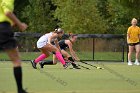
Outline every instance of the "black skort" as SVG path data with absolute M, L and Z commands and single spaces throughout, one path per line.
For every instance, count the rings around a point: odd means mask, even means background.
M 138 43 L 128 43 L 129 46 L 135 46 L 140 44 L 140 42 L 136 42 Z

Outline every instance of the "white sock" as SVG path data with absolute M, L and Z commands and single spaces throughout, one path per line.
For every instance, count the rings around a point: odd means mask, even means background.
M 131 63 L 130 59 L 128 62 Z
M 135 62 L 138 62 L 138 59 L 136 59 Z

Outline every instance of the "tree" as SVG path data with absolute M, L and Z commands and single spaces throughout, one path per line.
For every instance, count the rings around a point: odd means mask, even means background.
M 140 0 L 114 0 L 120 3 L 124 6 L 130 9 L 131 8 L 132 9 L 136 9 L 140 8 L 139 3 L 140 5 Z
M 96 0 L 53 0 L 54 4 L 58 7 L 57 8 L 54 14 L 56 19 L 60 20 L 59 24 L 58 25 L 63 28 L 68 32 L 79 33 L 93 33 L 91 34 L 100 33 L 106 33 L 107 29 L 106 31 L 107 27 L 106 24 L 102 17 L 101 18 L 95 6 Z
M 118 34 L 122 34 L 126 33 L 127 29 L 130 24 L 131 19 L 135 17 L 136 18 L 140 21 L 140 13 L 139 8 L 140 0 L 15 0 L 15 12 L 18 17 L 23 21 L 27 23 L 28 23 L 30 32 L 39 32 L 44 33 L 49 32 L 53 30 L 58 26 L 64 28 L 67 32 L 80 33 L 105 33 Z
M 25 8 L 23 12 L 22 10 L 22 17 L 27 20 L 29 27 L 29 29 L 28 30 L 32 32 L 39 32 L 44 33 L 49 32 L 55 29 L 55 28 L 57 24 L 55 23 L 57 23 L 54 18 L 52 14 L 53 14 L 53 12 L 55 11 L 51 10 L 51 1 L 49 0 L 29 0 L 30 5 L 29 5 L 26 7 Z
M 140 10 L 139 12 L 140 6 L 140 0 L 118 0 L 118 1 L 123 7 L 123 8 L 127 10 L 127 14 L 130 16 L 128 17 L 132 19 L 134 17 L 138 19 L 140 22 Z
M 100 16 L 103 16 L 104 19 L 108 19 L 111 15 L 109 13 L 109 4 L 108 0 L 97 0 L 97 4 L 96 5 L 97 9 L 99 12 Z
M 131 23 L 131 19 L 134 18 L 138 18 L 136 19 L 140 20 L 140 14 L 139 7 L 140 1 L 138 0 L 108 0 L 110 4 L 110 8 L 109 9 L 110 13 L 112 16 L 113 21 L 112 21 L 116 26 L 115 25 L 116 30 L 115 33 L 126 34 L 128 28 L 131 24 L 129 23 Z
M 29 0 L 15 0 L 15 5 L 14 3 L 15 7 L 14 11 L 19 18 L 20 18 L 22 14 L 21 11 L 23 11 L 25 7 L 29 5 Z

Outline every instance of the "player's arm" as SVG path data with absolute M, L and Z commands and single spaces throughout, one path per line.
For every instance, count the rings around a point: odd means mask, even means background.
M 59 47 L 58 39 L 55 39 L 54 42 L 56 46 L 60 51 L 61 53 L 60 45 Z
M 2 0 L 2 4 L 1 5 L 3 10 L 5 14 L 14 24 L 18 26 L 21 31 L 22 31 L 26 30 L 27 26 L 26 24 L 21 22 L 15 15 L 13 12 L 14 6 L 14 0 Z
M 6 16 L 12 20 L 14 24 L 18 26 L 21 31 L 22 31 L 26 30 L 27 26 L 26 24 L 21 22 L 14 14 L 15 13 L 9 12 L 8 13 L 7 11 Z
M 139 41 L 140 39 L 140 27 L 139 29 Z
M 130 34 L 127 33 L 127 43 L 129 43 Z
M 56 34 L 54 34 L 48 38 L 48 43 L 51 44 L 52 39 L 54 39 L 58 37 L 58 35 Z
M 74 50 L 73 49 L 72 44 L 69 40 L 67 43 L 71 54 L 74 59 L 76 60 L 80 60 L 77 56 Z
M 130 31 L 130 28 L 128 28 L 127 35 L 127 43 L 129 43 L 130 33 L 131 29 Z

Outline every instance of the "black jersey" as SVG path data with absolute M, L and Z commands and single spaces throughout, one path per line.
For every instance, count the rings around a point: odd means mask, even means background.
M 61 40 L 60 39 L 59 44 L 61 50 L 67 50 L 65 49 L 69 48 L 67 44 L 66 45 L 65 40 Z
M 64 35 L 60 38 L 58 38 L 58 41 L 63 40 L 69 39 L 70 36 L 67 34 L 62 34 Z

